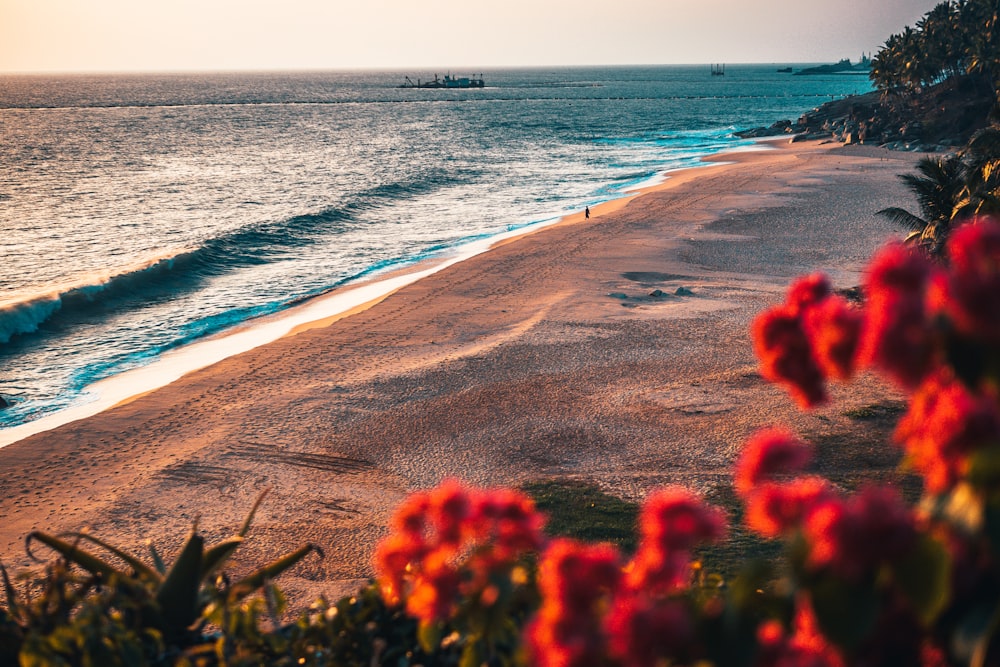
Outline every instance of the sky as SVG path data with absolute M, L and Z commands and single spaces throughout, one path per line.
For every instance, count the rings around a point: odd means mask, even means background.
M 0 72 L 68 72 L 377 69 L 474 68 L 481 67 L 639 64 L 832 62 L 878 49 L 888 36 L 914 23 L 940 0 L 502 0 L 490 2 L 447 0 L 0 0 Z

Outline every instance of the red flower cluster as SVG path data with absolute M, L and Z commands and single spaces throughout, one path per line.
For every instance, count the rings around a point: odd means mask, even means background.
M 748 526 L 765 537 L 776 538 L 799 529 L 811 509 L 835 497 L 835 492 L 826 480 L 815 476 L 800 477 L 781 483 L 774 480 L 779 476 L 786 476 L 802 471 L 811 460 L 811 451 L 809 446 L 784 429 L 773 428 L 760 431 L 747 441 L 735 465 L 734 486 L 746 505 L 745 520 Z
M 947 248 L 950 261 L 950 269 L 943 287 L 942 307 L 945 313 L 962 335 L 995 344 L 1000 342 L 1000 308 L 997 303 L 1000 292 L 1000 224 L 972 224 L 960 227 L 950 237 Z
M 897 426 L 895 438 L 904 448 L 911 465 L 922 474 L 928 491 L 939 493 L 953 486 L 968 473 L 968 465 L 972 454 L 983 446 L 1000 443 L 1000 416 L 996 398 L 988 393 L 977 395 L 960 382 L 943 369 L 939 374 L 928 377 L 911 398 L 909 410 Z
M 878 367 L 905 388 L 914 388 L 936 363 L 936 343 L 926 298 L 928 288 L 934 281 L 937 270 L 923 253 L 892 243 L 877 254 L 868 267 L 865 285 L 866 304 L 864 325 L 858 351 L 858 365 Z
M 496 600 L 497 590 L 492 581 L 494 576 L 509 576 L 519 557 L 527 552 L 539 550 L 543 543 L 543 518 L 536 512 L 532 501 L 524 495 L 507 489 L 489 490 L 470 489 L 453 480 L 447 480 L 431 491 L 412 494 L 397 510 L 392 522 L 394 532 L 379 544 L 375 557 L 375 566 L 384 598 L 390 605 L 405 601 L 408 612 L 424 621 L 431 622 L 451 617 L 460 599 L 476 599 L 487 607 Z
M 691 574 L 692 549 L 699 544 L 715 542 L 724 536 L 727 523 L 720 509 L 708 506 L 697 496 L 682 487 L 669 487 L 651 495 L 643 505 L 639 521 L 640 535 L 639 547 L 628 569 L 627 583 L 632 590 L 666 594 L 687 587 Z
M 824 381 L 827 376 L 845 380 L 851 376 L 861 322 L 860 314 L 841 297 L 833 295 L 826 277 L 819 274 L 814 274 L 796 281 L 789 290 L 785 304 L 771 309 L 756 318 L 752 326 L 752 334 L 756 353 L 761 362 L 762 375 L 770 380 L 787 384 L 798 402 L 808 408 L 826 402 L 827 396 Z
M 796 610 L 791 636 L 777 620 L 769 620 L 760 624 L 757 633 L 759 654 L 754 667 L 843 667 L 844 661 L 837 651 L 828 644 L 819 630 L 811 604 L 806 596 L 796 601 Z
M 542 605 L 535 620 L 527 627 L 526 636 L 532 654 L 539 665 L 554 667 L 584 667 L 603 664 L 606 651 L 607 637 L 603 625 L 603 619 L 619 590 L 622 578 L 620 556 L 617 549 L 609 544 L 586 545 L 567 539 L 553 540 L 539 566 L 538 579 Z
M 915 520 L 896 490 L 885 487 L 867 487 L 854 497 L 845 499 L 821 478 L 810 476 L 796 478 L 784 483 L 773 481 L 775 475 L 801 471 L 809 461 L 809 447 L 785 430 L 769 429 L 759 433 L 749 439 L 735 466 L 735 485 L 746 505 L 746 521 L 749 527 L 768 538 L 799 532 L 806 538 L 809 548 L 809 563 L 816 568 L 829 568 L 842 579 L 857 581 L 876 570 L 880 564 L 903 556 L 916 537 Z
M 801 471 L 810 462 L 811 454 L 809 446 L 784 429 L 772 428 L 757 432 L 745 445 L 735 467 L 735 489 L 742 495 L 748 495 L 764 483 L 772 481 L 773 475 Z
M 841 579 L 856 582 L 873 573 L 884 563 L 894 563 L 907 554 L 916 540 L 917 535 L 915 518 L 896 490 L 890 487 L 868 486 L 856 495 L 846 499 L 835 497 L 813 506 L 804 525 L 804 532 L 810 547 L 809 562 L 815 568 L 827 567 Z
M 950 237 L 946 249 L 951 263 L 946 267 L 935 265 L 924 253 L 891 243 L 873 258 L 865 277 L 866 305 L 862 313 L 831 294 L 825 278 L 815 274 L 796 281 L 789 289 L 785 303 L 762 314 L 753 324 L 754 341 L 765 377 L 788 385 L 795 399 L 809 407 L 826 400 L 825 378 L 847 379 L 858 368 L 872 367 L 882 372 L 913 394 L 909 413 L 899 426 L 895 439 L 905 448 L 910 462 L 925 477 L 928 490 L 941 493 L 967 474 L 971 454 L 986 444 L 1000 442 L 1000 412 L 997 408 L 998 386 L 978 379 L 987 361 L 985 347 L 1000 342 L 1000 225 L 987 220 L 977 220 L 959 227 Z M 755 481 L 738 474 L 737 485 L 755 485 Z M 956 350 L 963 350 L 962 367 L 956 366 Z
M 721 539 L 726 527 L 722 511 L 706 505 L 699 497 L 684 489 L 668 488 L 655 493 L 644 503 L 640 518 L 641 541 L 633 560 L 622 568 L 618 551 L 609 545 L 590 546 L 559 539 L 546 551 L 539 569 L 539 584 L 544 602 L 538 616 L 529 629 L 528 636 L 534 658 L 542 666 L 618 664 L 639 666 L 657 664 L 658 659 L 690 655 L 695 641 L 695 619 L 687 602 L 678 594 L 688 587 L 692 576 L 692 549 L 700 543 Z

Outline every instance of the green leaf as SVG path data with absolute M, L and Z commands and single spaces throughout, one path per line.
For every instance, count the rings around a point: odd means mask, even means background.
M 8 608 L 12 617 L 21 620 L 21 607 L 19 597 L 11 582 L 6 568 L 0 563 L 0 571 L 7 601 Z
M 163 617 L 165 634 L 173 636 L 180 633 L 197 619 L 197 600 L 201 582 L 200 574 L 205 539 L 192 530 L 180 554 L 169 570 L 156 596 Z
M 968 479 L 972 484 L 981 489 L 995 489 L 1000 481 L 1000 443 L 978 448 L 970 457 Z
M 250 527 L 256 512 L 264 499 L 270 491 L 269 487 L 263 490 L 258 496 L 237 534 L 240 537 L 245 537 Z
M 83 550 L 75 543 L 70 543 L 48 534 L 38 531 L 32 531 L 26 538 L 26 546 L 33 540 L 41 542 L 62 555 L 66 560 L 79 566 L 92 574 L 109 578 L 116 575 L 127 579 L 127 576 L 108 563 L 88 552 Z
M 151 540 L 147 540 L 147 545 L 156 570 L 161 575 L 165 575 L 167 571 L 167 568 Z
M 486 662 L 485 653 L 482 649 L 482 641 L 474 641 L 468 643 L 464 648 L 459 663 L 459 667 L 479 667 Z
M 133 556 L 116 547 L 105 541 L 91 535 L 85 532 L 69 533 L 69 535 L 79 540 L 85 540 L 103 548 L 116 556 L 128 564 L 136 573 L 139 577 L 158 585 L 162 580 L 163 577 Z
M 442 628 L 440 624 L 431 622 L 421 621 L 417 633 L 418 640 L 423 651 L 428 654 L 432 654 L 436 652 L 440 644 L 442 633 Z
M 869 636 L 877 619 L 879 611 L 879 603 L 874 582 L 866 581 L 859 584 L 849 583 L 830 576 L 825 576 L 818 579 L 811 588 L 813 608 L 820 628 L 825 636 L 839 647 L 850 650 L 856 647 Z
M 921 534 L 916 543 L 906 556 L 892 567 L 895 580 L 900 589 L 909 601 L 925 626 L 930 626 L 945 607 L 950 599 L 951 558 L 945 546 L 927 534 Z
M 240 536 L 234 536 L 206 550 L 203 555 L 202 562 L 201 580 L 204 581 L 208 579 L 220 568 L 221 568 L 236 549 L 245 539 Z
M 323 554 L 321 549 L 315 545 L 308 543 L 298 549 L 267 564 L 238 582 L 231 587 L 231 594 L 238 599 L 248 595 L 262 586 L 266 581 L 274 578 L 297 563 L 311 551 L 316 551 L 322 558 Z

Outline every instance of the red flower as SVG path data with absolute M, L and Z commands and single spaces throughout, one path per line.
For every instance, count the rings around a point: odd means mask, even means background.
M 833 648 L 826 644 L 815 629 L 798 628 L 795 636 L 789 637 L 780 622 L 773 620 L 767 620 L 758 625 L 757 634 L 759 653 L 754 663 L 755 667 L 843 667 L 843 661 Z M 801 612 L 797 618 L 802 616 Z
M 404 587 L 407 569 L 410 563 L 423 557 L 422 545 L 410 536 L 403 534 L 394 534 L 383 540 L 377 546 L 374 557 L 374 566 L 379 575 L 380 588 L 384 599 L 391 605 L 398 604 L 402 599 L 406 591 Z
M 779 428 L 772 428 L 759 431 L 746 442 L 735 466 L 735 489 L 743 496 L 750 494 L 759 484 L 769 481 L 776 474 L 799 472 L 810 462 L 811 454 L 809 446 L 797 438 L 789 431 Z
M 815 273 L 807 276 L 798 278 L 789 289 L 786 298 L 786 305 L 797 315 L 804 313 L 822 302 L 831 296 L 831 287 L 828 279 L 823 273 Z
M 836 493 L 831 485 L 825 479 L 811 476 L 797 479 L 785 484 L 770 483 L 761 485 L 746 500 L 746 507 L 744 520 L 747 526 L 762 536 L 775 538 L 798 529 L 813 510 L 820 505 L 836 497 Z
M 933 275 L 932 266 L 927 258 L 898 244 L 891 244 L 880 251 L 869 265 L 865 288 L 867 301 L 858 349 L 859 366 L 875 365 L 906 388 L 915 388 L 931 370 L 935 361 L 935 341 L 925 302 L 925 294 Z
M 535 663 L 545 667 L 584 667 L 603 663 L 602 658 L 606 653 L 606 636 L 602 628 L 604 615 L 619 588 L 621 574 L 620 559 L 617 549 L 608 544 L 586 545 L 567 539 L 559 539 L 552 542 L 544 554 L 539 565 L 538 582 L 542 605 L 535 620 L 526 629 L 526 638 Z
M 924 476 L 927 489 L 935 493 L 942 492 L 955 484 L 967 471 L 968 460 L 971 453 L 983 446 L 1000 441 L 1000 417 L 995 398 L 971 393 L 962 383 L 942 372 L 929 378 L 912 397 L 908 412 L 899 422 L 894 436 L 897 442 L 902 444 L 912 465 Z
M 848 500 L 834 499 L 822 503 L 811 512 L 806 523 L 805 533 L 810 544 L 809 562 L 817 568 L 828 567 L 839 576 L 851 581 L 859 581 L 866 575 L 874 573 L 880 564 L 894 561 L 907 553 L 916 539 L 915 519 L 897 491 L 889 487 L 869 486 Z
M 761 364 L 761 373 L 766 379 L 787 385 L 798 402 L 805 407 L 813 407 L 827 401 L 823 373 L 814 358 L 810 342 L 803 328 L 799 308 L 786 305 L 770 309 L 757 317 L 752 324 L 752 335 L 755 352 Z
M 640 595 L 619 600 L 608 617 L 607 624 L 611 652 L 622 660 L 623 664 L 630 667 L 643 667 L 659 664 L 688 664 L 686 658 L 692 651 L 696 637 L 694 621 L 683 601 L 675 599 L 655 601 Z
M 659 491 L 649 497 L 644 504 L 639 518 L 640 544 L 629 571 L 628 582 L 633 589 L 653 588 L 666 591 L 685 586 L 688 580 L 691 549 L 699 543 L 717 541 L 726 533 L 726 521 L 722 510 L 705 504 L 700 497 L 681 487 L 671 487 Z
M 809 308 L 804 315 L 805 331 L 812 345 L 813 355 L 821 370 L 826 376 L 841 380 L 847 380 L 852 376 L 855 368 L 855 359 L 861 332 L 862 315 L 843 298 L 831 296 Z
M 399 508 L 391 521 L 394 531 L 377 546 L 374 563 L 383 597 L 390 604 L 405 602 L 409 612 L 427 622 L 448 619 L 463 603 L 470 601 L 489 607 L 502 597 L 493 580 L 509 578 L 522 555 L 539 549 L 545 540 L 542 533 L 543 519 L 535 510 L 533 502 L 522 494 L 509 490 L 471 490 L 455 480 L 447 480 L 431 491 L 414 493 Z
M 444 481 L 428 494 L 428 503 L 427 512 L 436 531 L 436 536 L 440 546 L 459 549 L 466 532 L 470 530 L 474 522 L 469 521 L 472 514 L 472 503 L 467 490 L 458 480 L 449 479 Z
M 425 621 L 438 621 L 447 619 L 451 616 L 459 593 L 460 575 L 450 562 L 447 554 L 440 551 L 436 551 L 429 554 L 424 558 L 412 591 L 406 601 L 407 611 L 413 616 Z
M 952 233 L 947 244 L 947 251 L 951 264 L 947 284 L 946 310 L 958 330 L 966 335 L 996 343 L 1000 341 L 1000 225 L 990 221 L 983 220 L 961 226 Z

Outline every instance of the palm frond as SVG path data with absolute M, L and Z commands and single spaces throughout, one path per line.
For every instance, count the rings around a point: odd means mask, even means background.
M 922 231 L 928 224 L 925 220 L 899 207 L 889 207 L 876 212 L 876 214 L 884 217 L 903 228 L 918 232 Z

